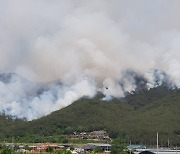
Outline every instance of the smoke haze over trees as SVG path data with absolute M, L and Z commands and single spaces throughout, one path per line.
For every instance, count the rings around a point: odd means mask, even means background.
M 180 30 L 179 9 L 180 1 L 176 0 L 152 0 L 150 1 L 138 0 L 129 1 L 125 0 L 93 0 L 89 1 L 79 0 L 38 0 L 29 0 L 25 1 L 21 0 L 1 0 L 0 5 L 0 88 L 0 112 L 21 118 L 26 118 L 30 120 L 41 117 L 70 104 L 84 96 L 91 98 L 95 96 L 98 92 L 102 92 L 104 96 L 103 100 L 108 100 L 114 97 L 120 98 L 125 96 L 127 92 L 131 93 L 137 89 L 137 76 L 141 77 L 147 89 L 159 86 L 166 82 L 170 88 L 180 88 Z M 44 85 L 47 81 L 49 85 Z

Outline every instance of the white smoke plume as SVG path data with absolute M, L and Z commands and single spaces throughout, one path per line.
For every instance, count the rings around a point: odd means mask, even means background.
M 12 72 L 17 74 L 30 81 L 26 81 L 20 77 L 12 77 L 9 82 L 0 81 L 0 112 L 9 115 L 30 120 L 41 117 L 70 104 L 84 96 L 92 98 L 100 91 L 105 95 L 104 100 L 110 99 L 113 97 L 124 97 L 127 92 L 131 93 L 136 90 L 137 86 L 135 76 L 124 72 L 131 70 L 140 76 L 147 80 L 147 89 L 162 85 L 166 81 L 173 87 L 180 88 L 180 19 L 179 0 L 153 0 L 149 1 L 139 0 L 127 1 L 129 0 L 92 0 L 90 1 L 84 0 L 1 0 L 0 2 L 0 74 Z M 39 92 L 45 82 L 55 82 Z

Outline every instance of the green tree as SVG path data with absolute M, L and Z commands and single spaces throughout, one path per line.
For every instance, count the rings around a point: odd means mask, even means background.
M 6 148 L 2 150 L 1 153 L 2 154 L 13 154 L 15 152 L 13 150 L 9 148 Z
M 93 150 L 93 153 L 97 154 L 95 153 L 99 153 L 103 152 L 103 149 L 101 147 L 97 147 Z
M 63 139 L 62 142 L 65 143 L 69 143 L 69 140 L 67 139 Z
M 46 148 L 46 152 L 50 152 L 50 153 L 54 151 L 54 149 L 53 148 L 49 146 L 49 147 Z
M 25 145 L 25 150 L 28 150 L 30 151 L 34 148 L 32 148 L 27 145 Z
M 19 149 L 19 145 L 16 144 L 14 147 L 14 149 L 15 151 Z
M 64 154 L 71 154 L 73 153 L 69 150 L 66 150 Z
M 56 153 L 59 154 L 63 154 L 63 150 L 57 150 Z
M 70 148 L 71 152 L 72 151 L 75 149 L 72 145 Z
M 72 152 L 68 150 L 59 150 L 55 152 L 58 154 L 72 154 Z
M 127 149 L 126 148 L 126 146 L 123 140 L 121 139 L 115 139 L 112 143 L 111 154 L 127 154 L 127 152 L 123 150 Z

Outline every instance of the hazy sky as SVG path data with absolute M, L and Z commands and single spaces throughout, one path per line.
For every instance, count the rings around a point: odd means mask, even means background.
M 63 85 L 73 91 L 73 86 L 83 82 L 86 88 L 91 87 L 86 94 L 80 92 L 76 93 L 78 88 L 74 88 L 76 96 L 64 103 L 68 105 L 74 101 L 85 95 L 92 96 L 100 89 L 105 95 L 119 97 L 124 96 L 124 91 L 130 91 L 135 90 L 134 80 L 132 76 L 124 80 L 123 72 L 127 70 L 132 70 L 141 75 L 149 81 L 152 88 L 153 82 L 152 70 L 157 69 L 165 71 L 169 76 L 173 84 L 180 88 L 180 17 L 179 0 L 110 0 L 61 0 L 0 0 L 0 73 L 15 72 L 27 79 L 32 81 L 45 82 L 59 79 Z M 60 94 L 57 100 L 51 99 L 48 102 L 57 104 L 53 111 L 58 109 L 61 103 L 57 103 L 59 99 L 65 99 L 65 95 Z M 12 100 L 5 97 L 2 104 L 7 108 L 7 101 L 9 105 L 12 109 Z M 123 79 L 126 85 L 123 90 L 118 84 Z M 48 110 L 35 117 L 36 118 L 52 111 Z M 111 88 L 107 92 L 102 89 L 107 86 Z M 19 96 L 15 104 L 23 97 Z M 7 88 L 7 85 L 3 85 L 9 91 L 13 90 Z M 70 91 L 65 88 L 64 93 Z

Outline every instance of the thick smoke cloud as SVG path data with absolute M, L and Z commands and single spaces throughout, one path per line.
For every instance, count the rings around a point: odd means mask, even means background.
M 31 120 L 35 118 L 38 118 L 42 116 L 71 104 L 73 102 L 84 96 L 91 98 L 95 95 L 96 91 L 95 87 L 94 82 L 86 78 L 82 78 L 74 84 L 70 86 L 57 83 L 42 84 L 38 83 L 33 83 L 23 79 L 15 74 L 9 74 L 4 76 L 3 75 L 4 80 L 0 82 L 0 94 L 1 100 L 0 98 L 1 111 L 3 114 L 10 115 L 14 117 L 23 118 L 21 119 L 26 118 L 27 120 Z M 6 79 L 9 78 L 9 80 Z
M 70 104 L 84 96 L 92 98 L 100 91 L 105 95 L 104 100 L 108 100 L 114 97 L 124 97 L 127 92 L 131 93 L 137 89 L 137 85 L 134 73 L 126 73 L 130 70 L 147 81 L 146 88 L 151 88 L 159 86 L 166 82 L 172 87 L 180 88 L 180 33 L 179 0 L 152 0 L 150 1 L 138 0 L 129 1 L 125 0 L 92 0 L 90 1 L 82 0 L 6 0 L 0 0 L 0 73 L 3 74 L 11 72 L 18 74 L 24 78 L 18 77 L 15 74 L 8 82 L 0 81 L 0 112 L 21 118 L 26 118 L 30 120 L 41 117 Z M 52 82 L 44 89 L 43 84 L 47 82 Z

